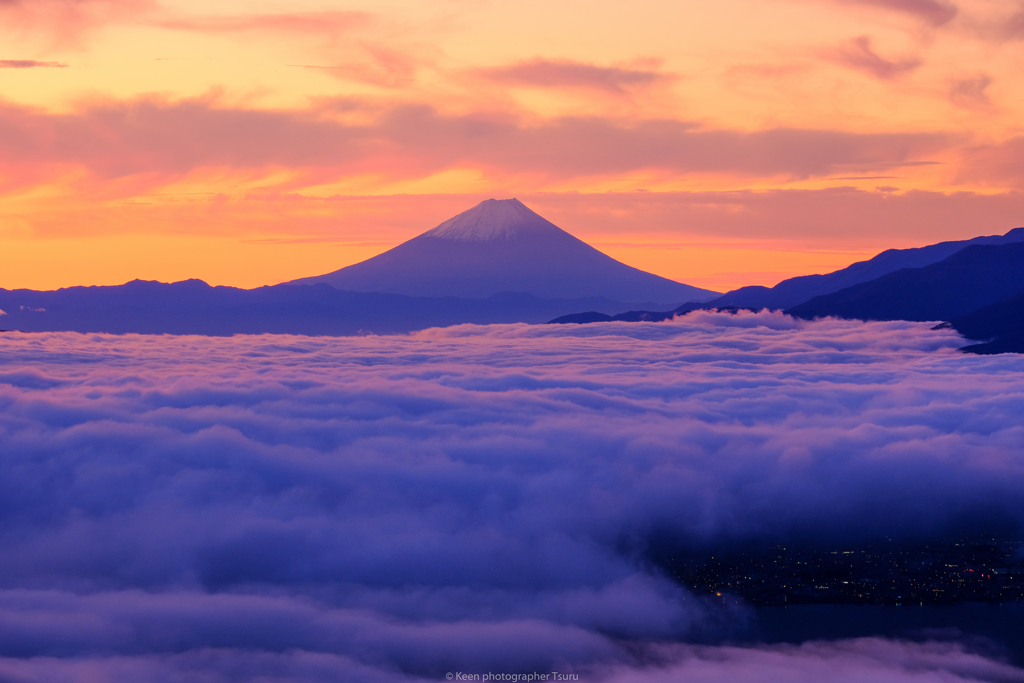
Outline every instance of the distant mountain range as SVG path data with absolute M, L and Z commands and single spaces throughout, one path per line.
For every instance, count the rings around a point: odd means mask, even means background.
M 1000 235 L 886 252 L 833 273 L 792 278 L 772 287 L 745 287 L 723 295 L 663 278 L 620 263 L 555 226 L 515 199 L 487 201 L 376 257 L 325 275 L 250 290 L 210 286 L 198 279 L 168 284 L 136 280 L 120 286 L 67 288 L 53 291 L 0 290 L 0 328 L 29 332 L 58 331 L 219 335 L 269 333 L 336 335 L 397 333 L 464 323 L 658 321 L 697 309 L 779 309 L 802 318 L 832 316 L 870 320 L 940 321 L 979 343 L 964 348 L 975 353 L 1024 352 L 1024 227 Z
M 1002 236 L 984 237 L 958 242 L 947 242 L 916 249 L 886 251 L 870 260 L 830 274 L 793 278 L 771 288 L 743 288 L 706 302 L 686 304 L 664 312 L 636 310 L 614 315 L 593 311 L 558 317 L 553 323 L 585 323 L 603 321 L 660 321 L 697 309 L 782 309 L 788 314 L 807 319 L 830 316 L 866 320 L 944 321 L 966 337 L 984 341 L 964 348 L 975 353 L 1024 352 L 1024 229 L 1017 228 Z
M 138 280 L 116 286 L 74 287 L 52 291 L 0 290 L 0 328 L 28 332 L 63 331 L 121 333 L 223 335 L 273 333 L 315 335 L 389 334 L 467 323 L 485 324 L 518 322 L 541 323 L 572 310 L 621 310 L 631 305 L 598 297 L 575 299 L 541 299 L 525 293 L 501 293 L 480 300 L 451 297 L 412 297 L 393 294 L 340 291 L 328 285 L 279 285 L 247 290 L 223 286 L 213 287 L 200 280 L 165 283 Z

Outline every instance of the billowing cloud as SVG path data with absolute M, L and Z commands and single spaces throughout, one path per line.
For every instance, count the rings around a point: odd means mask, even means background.
M 566 60 L 547 60 L 539 58 L 507 66 L 480 70 L 479 74 L 485 78 L 499 83 L 542 88 L 587 88 L 617 94 L 624 94 L 632 90 L 675 80 L 673 75 L 647 69 L 597 65 Z
M 920 62 L 914 59 L 891 61 L 880 56 L 872 47 L 870 36 L 858 36 L 847 43 L 824 53 L 829 60 L 848 68 L 863 72 L 880 80 L 892 80 L 916 69 L 920 66 Z
M 394 337 L 314 338 L 279 336 L 208 338 L 54 334 L 5 334 L 0 369 L 0 672 L 26 680 L 86 680 L 87 672 L 146 680 L 236 680 L 257 669 L 270 680 L 435 679 L 449 671 L 588 670 L 598 681 L 737 680 L 756 670 L 763 680 L 820 680 L 822 671 L 848 672 L 852 680 L 1021 680 L 1022 672 L 953 646 L 853 640 L 794 647 L 702 648 L 679 643 L 741 637 L 754 615 L 740 605 L 719 606 L 686 594 L 647 562 L 652 544 L 672 543 L 681 552 L 747 541 L 823 540 L 853 543 L 882 536 L 932 538 L 967 524 L 1024 524 L 1024 429 L 1019 424 L 1024 362 L 1019 356 L 965 357 L 956 334 L 917 323 L 804 322 L 770 313 L 732 315 L 701 312 L 665 324 L 459 327 Z

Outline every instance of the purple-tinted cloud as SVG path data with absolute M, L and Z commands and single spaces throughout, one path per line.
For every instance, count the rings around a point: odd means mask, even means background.
M 1004 21 L 996 32 L 1005 40 L 1024 40 L 1024 6 L 1020 6 L 1017 11 Z
M 1021 680 L 1022 672 L 955 648 L 864 640 L 791 648 L 707 649 L 659 644 L 729 635 L 751 617 L 742 607 L 718 608 L 686 595 L 644 561 L 653 535 L 682 549 L 802 538 L 854 543 L 875 537 L 925 538 L 972 520 L 1024 524 L 1024 429 L 1018 420 L 1024 389 L 1024 358 L 963 356 L 956 334 L 915 323 L 802 322 L 777 314 L 699 313 L 663 324 L 458 327 L 393 337 L 313 338 L 270 336 L 221 338 L 38 334 L 0 334 L 0 674 L 19 680 L 87 680 L 88 675 L 139 680 L 245 680 L 256 669 L 271 680 L 434 679 L 450 670 L 515 671 L 569 667 L 603 680 L 820 680 L 822 671 L 850 672 L 848 680 Z
M 940 26 L 946 24 L 957 16 L 959 10 L 950 3 L 937 0 L 837 0 L 844 4 L 859 5 L 879 8 L 912 16 L 934 26 Z
M 479 74 L 486 79 L 506 84 L 545 88 L 588 88 L 618 94 L 624 94 L 632 90 L 670 81 L 676 79 L 673 75 L 651 70 L 622 67 L 609 67 L 564 60 L 546 60 L 540 58 L 507 66 L 480 70 Z
M 829 60 L 841 65 L 870 75 L 880 80 L 893 80 L 918 68 L 921 63 L 917 60 L 890 61 L 877 54 L 872 47 L 870 36 L 860 36 L 851 40 L 844 45 L 824 53 Z
M 859 683 L 863 681 L 907 682 L 911 681 L 965 683 L 969 681 L 1020 681 L 1022 674 L 1020 670 L 965 651 L 961 648 L 947 643 L 914 644 L 889 642 L 872 639 L 859 639 L 840 643 L 811 643 L 798 647 L 785 646 L 772 648 L 672 648 L 663 655 L 669 664 L 644 670 L 629 669 L 617 671 L 606 679 L 607 683 L 668 683 L 674 681 L 740 681 L 756 683 L 808 683 L 822 681 L 841 683 Z
M 31 60 L 0 60 L 0 68 L 20 69 L 39 68 L 65 68 L 69 65 L 65 63 L 49 61 L 51 62 Z
M 950 88 L 950 101 L 958 106 L 968 108 L 986 108 L 993 105 L 986 92 L 993 81 L 991 77 L 984 73 L 974 77 L 962 79 L 953 82 Z
M 676 646 L 652 648 L 652 661 L 638 666 L 613 666 L 585 667 L 577 677 L 602 683 L 675 683 L 680 680 L 710 683 L 741 681 L 755 683 L 819 683 L 825 680 L 841 683 L 880 681 L 887 683 L 1017 683 L 1022 679 L 1020 670 L 946 643 L 919 644 L 861 639 L 843 642 L 757 648 Z M 0 677 L 20 683 L 93 683 L 97 681 L 156 681 L 160 683 L 235 683 L 246 679 L 270 683 L 331 683 L 354 680 L 370 683 L 407 683 L 445 680 L 447 671 L 424 677 L 395 668 L 370 666 L 342 655 L 296 650 L 281 652 L 210 648 L 196 651 L 111 656 L 0 658 Z M 467 668 L 462 673 L 547 674 L 552 681 L 551 670 Z M 559 665 L 562 675 L 574 671 L 569 666 Z

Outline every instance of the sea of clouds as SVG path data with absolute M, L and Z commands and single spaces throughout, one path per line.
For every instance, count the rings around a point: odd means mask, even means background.
M 752 620 L 751 609 L 689 595 L 651 560 L 669 553 L 707 552 L 734 544 L 789 542 L 860 543 L 885 536 L 914 540 L 970 529 L 1024 525 L 1024 356 L 965 356 L 956 333 L 907 322 L 797 321 L 779 313 L 693 313 L 670 322 L 569 326 L 463 326 L 402 336 L 329 338 L 263 335 L 226 338 L 7 333 L 0 335 L 0 682 L 440 681 L 449 673 L 571 672 L 592 681 L 1024 681 L 1024 671 L 956 644 L 863 639 L 784 646 L 727 646 Z

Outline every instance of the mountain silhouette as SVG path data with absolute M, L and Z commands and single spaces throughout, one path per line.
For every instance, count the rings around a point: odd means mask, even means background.
M 803 318 L 831 316 L 865 320 L 949 321 L 985 307 L 1024 293 L 1024 242 L 996 245 L 972 245 L 958 251 L 944 260 L 921 268 L 903 269 L 873 280 L 815 298 L 786 310 L 789 314 Z
M 594 309 L 615 312 L 628 308 L 629 304 L 596 297 L 577 299 L 541 299 L 525 293 L 503 293 L 479 300 L 454 297 L 412 297 L 394 294 L 341 291 L 327 285 L 276 285 L 249 290 L 220 286 L 213 287 L 198 279 L 171 283 L 136 280 L 123 285 L 74 287 L 50 291 L 0 290 L 0 328 L 25 332 L 61 331 L 152 334 L 193 334 L 213 336 L 270 333 L 316 335 L 389 334 L 468 323 L 483 324 L 524 322 L 539 323 L 575 310 Z
M 918 248 L 887 250 L 866 261 L 855 263 L 846 268 L 828 274 L 801 276 L 785 280 L 771 288 L 756 286 L 750 286 L 731 291 L 706 303 L 715 307 L 732 307 L 786 309 L 794 307 L 815 297 L 829 294 L 862 283 L 870 281 L 905 268 L 920 268 L 940 262 L 967 247 L 977 245 L 994 245 L 1024 242 L 1024 228 L 1016 228 L 1003 235 L 977 237 L 969 240 L 943 242 Z
M 513 198 L 505 200 L 489 199 L 422 234 L 375 257 L 328 274 L 296 280 L 288 284 L 326 283 L 339 290 L 400 294 L 410 296 L 484 298 L 503 292 L 524 292 L 543 299 L 571 299 L 598 297 L 627 302 L 648 302 L 668 306 L 715 298 L 720 294 L 680 283 L 622 264 L 561 229 Z

